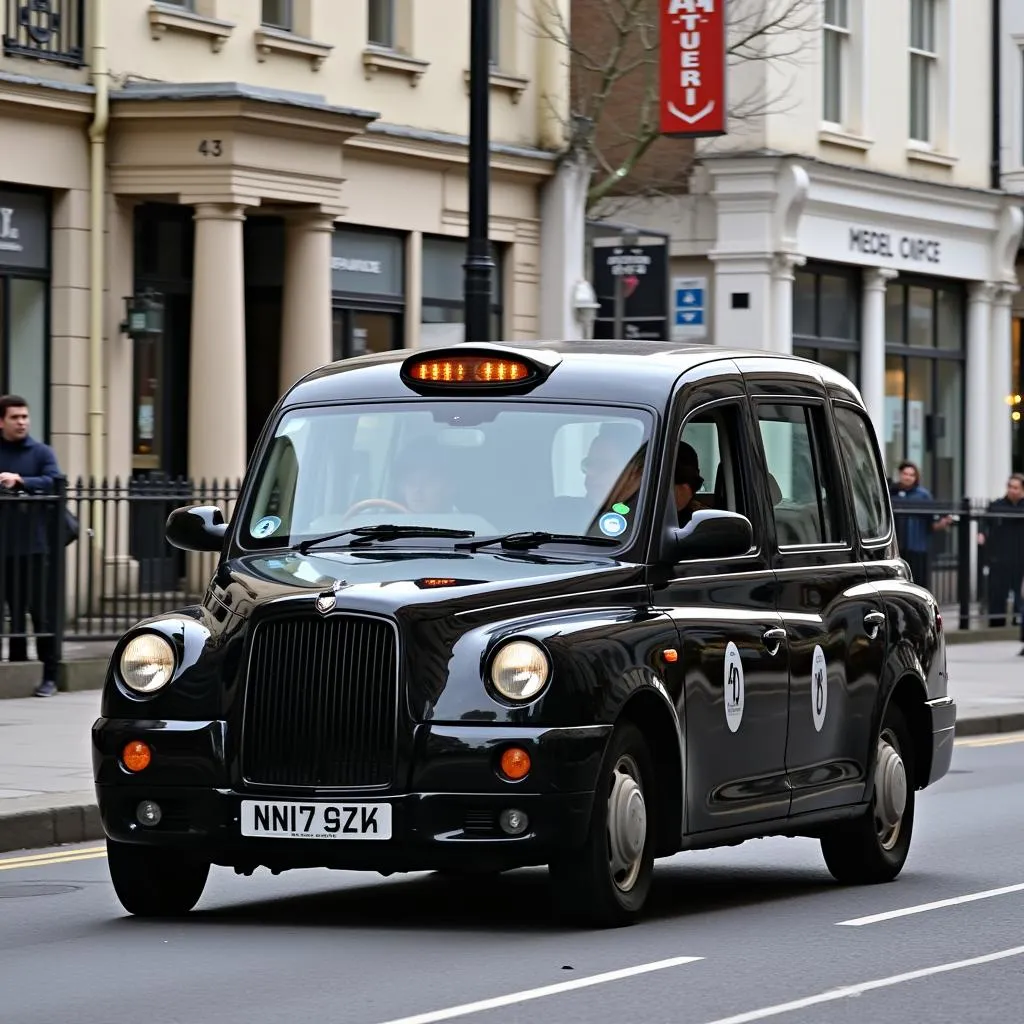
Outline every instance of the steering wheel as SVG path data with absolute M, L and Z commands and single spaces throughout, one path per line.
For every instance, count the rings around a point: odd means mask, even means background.
M 387 508 L 406 513 L 412 512 L 411 510 L 395 501 L 382 498 L 370 498 L 361 500 L 352 505 L 345 513 L 346 518 L 356 513 L 356 512 L 375 507 Z

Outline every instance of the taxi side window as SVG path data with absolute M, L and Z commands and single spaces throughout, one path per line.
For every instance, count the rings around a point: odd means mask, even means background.
M 850 407 L 836 404 L 833 408 L 840 451 L 849 478 L 857 526 L 862 539 L 868 540 L 884 538 L 889 533 L 890 519 L 885 480 L 873 440 L 872 429 L 862 413 Z
M 739 458 L 741 430 L 741 407 L 731 403 L 715 407 L 705 412 L 700 412 L 686 421 L 681 432 L 677 458 L 681 461 L 691 459 L 695 452 L 697 473 L 701 479 L 700 487 L 693 495 L 694 506 L 747 514 L 743 492 Z
M 840 505 L 826 443 L 826 423 L 823 407 L 797 404 L 759 404 L 755 407 L 768 475 L 779 547 L 809 546 L 840 542 L 843 538 L 839 515 Z

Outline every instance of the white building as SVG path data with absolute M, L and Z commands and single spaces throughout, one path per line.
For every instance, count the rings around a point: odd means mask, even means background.
M 947 0 L 824 0 L 821 21 L 809 29 L 796 62 L 755 61 L 734 68 L 729 85 L 733 101 L 755 93 L 768 97 L 764 114 L 732 125 L 727 137 L 699 142 L 691 195 L 635 203 L 617 219 L 671 231 L 672 273 L 703 289 L 704 327 L 675 327 L 677 338 L 754 346 L 806 355 L 834 366 L 858 382 L 879 433 L 890 474 L 904 457 L 919 463 L 925 484 L 943 499 L 999 496 L 1011 466 L 1012 422 L 1006 400 L 1012 369 L 1012 310 L 1017 288 L 1016 260 L 1023 222 L 1018 201 L 992 187 L 991 9 L 988 3 Z M 1024 6 L 1016 2 L 1019 34 L 1007 71 L 1020 104 Z M 1024 191 L 1024 150 L 1018 137 L 1013 164 Z M 1020 110 L 1005 117 L 1020 133 Z
M 1024 6 L 1017 0 L 999 0 L 1001 47 L 994 68 L 1000 79 L 999 111 L 1000 133 L 999 163 L 1002 189 L 1016 196 L 1024 196 Z M 1021 431 L 1021 417 L 1024 412 L 1024 361 L 1022 347 L 1022 323 L 1024 319 L 1024 290 L 1015 294 L 1012 327 L 1012 373 L 1008 394 L 1012 395 L 1010 410 L 1013 426 L 1013 468 L 1017 471 L 1024 470 L 1024 435 Z M 1019 282 L 1024 282 L 1024 257 L 1018 250 L 1016 270 Z

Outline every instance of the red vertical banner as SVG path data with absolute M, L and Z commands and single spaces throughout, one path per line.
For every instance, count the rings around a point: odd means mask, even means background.
M 660 0 L 660 133 L 671 136 L 705 137 L 727 134 L 726 82 L 727 78 L 727 33 L 725 13 L 726 0 Z

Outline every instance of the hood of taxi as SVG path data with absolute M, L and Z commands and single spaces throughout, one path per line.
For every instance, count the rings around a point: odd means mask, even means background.
M 282 552 L 237 557 L 223 566 L 213 586 L 217 599 L 242 615 L 263 604 L 289 599 L 314 599 L 323 592 L 334 591 L 338 608 L 395 615 L 405 608 L 451 604 L 462 610 L 633 585 L 642 583 L 642 567 L 588 552 L 573 556 L 511 551 L 446 552 L 434 550 L 392 550 L 382 546 L 368 549 L 308 553 Z

